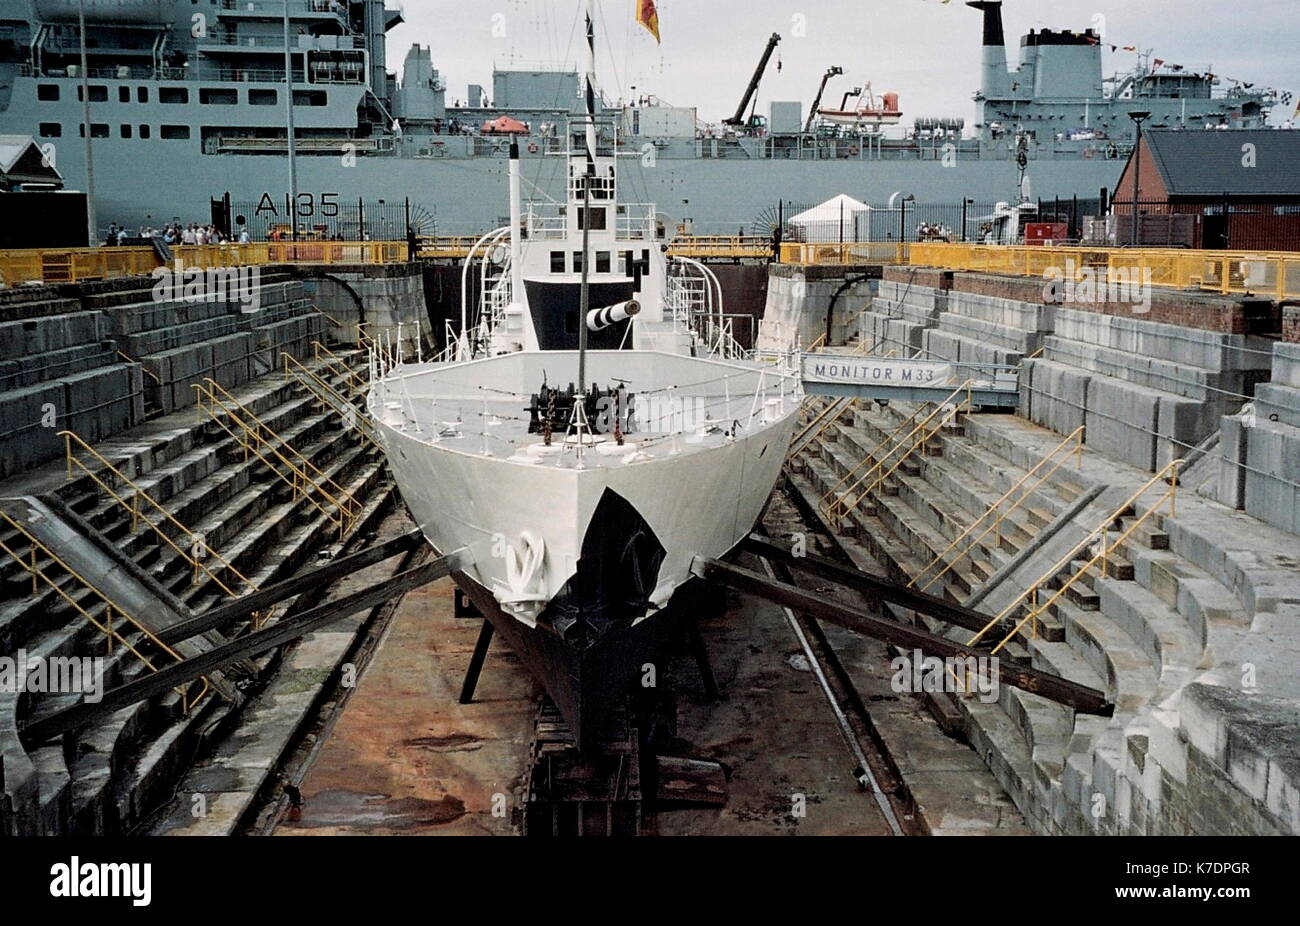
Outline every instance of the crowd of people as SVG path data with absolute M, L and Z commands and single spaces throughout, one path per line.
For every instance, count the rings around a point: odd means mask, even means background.
M 148 240 L 158 238 L 167 246 L 184 245 L 199 245 L 237 243 L 245 244 L 250 242 L 251 238 L 246 226 L 241 229 L 236 238 L 229 237 L 213 224 L 193 223 L 169 223 L 160 229 L 146 224 L 140 227 L 137 233 L 134 237 L 126 227 L 113 222 L 110 226 L 105 242 L 109 246 L 122 246 L 134 238 Z

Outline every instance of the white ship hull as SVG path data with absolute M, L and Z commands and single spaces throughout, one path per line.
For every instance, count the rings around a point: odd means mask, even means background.
M 458 438 L 432 439 L 454 403 L 450 393 L 469 394 L 480 382 L 510 382 L 520 371 L 535 368 L 540 383 L 543 366 L 557 375 L 572 362 L 567 352 L 520 353 L 457 365 L 403 366 L 405 396 L 391 382 L 370 401 L 396 481 L 419 527 L 437 550 L 460 551 L 466 574 L 493 593 L 508 612 L 518 608 L 520 595 L 536 602 L 536 607 L 517 610 L 516 618 L 531 625 L 578 572 L 578 562 L 598 507 L 610 492 L 630 504 L 665 551 L 653 589 L 645 589 L 652 607 L 639 620 L 666 604 L 676 589 L 689 579 L 692 559 L 725 555 L 755 524 L 778 476 L 794 427 L 798 398 L 790 387 L 778 409 L 759 401 L 751 420 L 742 420 L 733 438 L 714 436 L 695 445 L 692 436 L 657 439 L 652 452 L 629 433 L 625 452 L 587 449 L 583 469 L 572 464 L 576 449 L 522 463 L 517 447 L 471 431 L 469 408 L 482 415 L 472 402 L 457 411 L 467 420 Z M 749 418 L 755 408 L 753 380 L 745 366 L 634 350 L 634 352 L 593 352 L 587 357 L 591 377 L 597 383 L 619 376 L 630 380 L 635 395 L 636 367 L 673 366 L 671 378 L 684 383 L 731 373 L 736 379 L 727 423 Z M 511 572 L 540 540 L 541 568 L 522 583 Z M 769 376 L 765 400 L 779 392 L 776 375 Z M 495 401 L 488 414 L 504 418 L 512 412 Z M 698 396 L 699 403 L 717 405 L 718 395 Z M 525 403 L 516 395 L 512 414 L 521 415 Z M 537 447 L 540 437 L 523 438 Z

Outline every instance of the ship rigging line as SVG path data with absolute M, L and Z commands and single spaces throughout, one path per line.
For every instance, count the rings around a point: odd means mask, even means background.
M 564 162 L 567 174 L 567 158 L 555 159 L 553 163 L 547 163 L 549 159 L 544 156 L 535 159 L 533 180 L 527 182 L 535 189 L 542 190 L 539 184 L 543 179 L 542 175 L 545 170 L 550 169 L 549 176 L 545 179 L 548 186 L 553 185 L 560 168 L 560 161 Z M 567 61 L 569 54 L 573 47 L 575 35 L 578 27 L 580 7 L 575 10 L 571 24 L 570 31 L 563 58 L 556 58 L 557 61 Z M 562 81 L 557 81 L 555 92 L 552 103 L 553 110 L 559 110 Z M 565 129 L 567 146 L 568 125 Z M 545 196 L 553 202 L 559 202 L 549 197 Z

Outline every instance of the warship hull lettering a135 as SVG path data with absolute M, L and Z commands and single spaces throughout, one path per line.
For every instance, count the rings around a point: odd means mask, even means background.
M 563 198 L 563 126 L 582 109 L 579 75 L 571 70 L 494 69 L 490 93 L 478 85 L 452 98 L 433 60 L 438 47 L 411 47 L 399 75 L 390 71 L 386 35 L 403 17 L 380 0 L 289 0 L 287 28 L 281 0 L 225 0 L 200 7 L 175 0 L 0 0 L 0 133 L 33 136 L 51 153 L 69 188 L 88 189 L 88 151 L 98 215 L 133 226 L 204 215 L 221 195 L 282 213 L 288 192 L 285 80 L 287 59 L 292 65 L 300 217 L 305 225 L 329 224 L 339 202 L 416 201 L 444 233 L 470 234 L 497 224 L 496 207 L 506 196 L 509 141 L 519 137 L 529 179 L 547 195 Z M 652 97 L 594 101 L 599 113 L 616 123 L 625 151 L 665 169 L 639 169 L 646 199 L 693 220 L 697 232 L 730 233 L 769 210 L 776 194 L 797 202 L 817 202 L 847 190 L 866 202 L 882 202 L 895 190 L 923 191 L 929 202 L 1004 200 L 1017 183 L 1019 151 L 1032 163 L 1033 196 L 1091 196 L 1114 185 L 1135 133 L 1127 114 L 1135 106 L 1151 112 L 1148 128 L 1261 127 L 1279 98 L 1275 91 L 1235 83 L 1227 88 L 1209 69 L 1178 68 L 1145 59 L 1130 72 L 1104 78 L 1102 38 L 1091 31 L 1032 30 L 1021 39 L 1016 68 L 1008 67 L 1000 2 L 968 2 L 983 15 L 983 65 L 973 124 L 958 116 L 914 116 L 903 126 L 906 93 L 859 90 L 814 103 L 805 123 L 799 103 L 770 101 L 770 117 L 755 113 L 761 66 L 736 118 L 710 125 L 691 106 L 670 106 Z
M 587 745 L 674 631 L 695 558 L 723 556 L 748 535 L 773 488 L 786 455 L 802 394 L 792 353 L 765 364 L 747 359 L 728 331 L 718 281 L 704 265 L 666 257 L 666 231 L 653 206 L 621 200 L 617 124 L 599 120 L 593 108 L 568 131 L 566 201 L 522 203 L 519 144 L 511 146 L 510 224 L 480 238 L 466 260 L 466 273 L 477 270 L 488 283 L 440 362 L 408 364 L 380 349 L 369 404 L 402 495 L 432 546 L 459 561 L 458 581 L 548 691 L 581 745 Z M 594 36 L 587 2 L 588 86 L 594 88 Z

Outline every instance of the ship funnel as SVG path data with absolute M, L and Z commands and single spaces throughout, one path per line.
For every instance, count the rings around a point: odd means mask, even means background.
M 594 309 L 588 312 L 586 322 L 589 331 L 598 332 L 640 313 L 642 306 L 635 300 L 628 301 L 604 308 Z
M 1001 10 L 1002 4 L 1001 0 L 968 0 L 966 6 L 983 11 L 983 46 L 1005 47 L 1005 42 Z
M 983 12 L 983 30 L 982 93 L 986 99 L 1004 97 L 1008 91 L 1009 85 L 1009 74 L 1006 56 L 1004 32 L 1001 12 L 1002 0 L 968 0 L 967 6 Z

